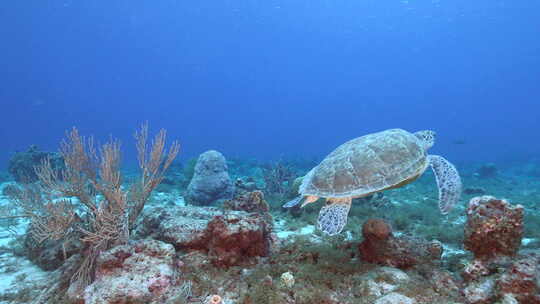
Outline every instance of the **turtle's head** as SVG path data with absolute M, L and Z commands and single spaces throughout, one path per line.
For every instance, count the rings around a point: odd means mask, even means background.
M 436 133 L 434 131 L 428 130 L 424 130 L 413 133 L 415 136 L 420 139 L 420 140 L 423 145 L 425 150 L 427 150 L 432 147 L 435 142 Z

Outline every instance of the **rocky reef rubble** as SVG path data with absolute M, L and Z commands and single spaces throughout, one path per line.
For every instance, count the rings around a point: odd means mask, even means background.
M 340 238 L 321 238 L 314 242 L 312 238 L 297 236 L 279 241 L 276 236 L 277 231 L 262 191 L 237 193 L 235 198 L 224 202 L 220 207 L 162 204 L 147 207 L 137 225 L 132 241 L 101 253 L 96 263 L 96 276 L 94 282 L 82 290 L 73 284 L 68 290 L 68 303 L 86 304 L 93 303 L 111 304 L 116 303 L 190 303 L 253 304 L 257 303 L 296 304 L 318 303 L 337 304 L 451 303 L 470 304 L 497 303 L 539 303 L 540 253 L 532 251 L 519 251 L 523 233 L 523 207 L 494 197 L 484 196 L 473 198 L 468 205 L 464 227 L 464 248 L 471 252 L 471 260 L 463 264 L 462 273 L 450 272 L 442 259 L 443 247 L 440 242 L 407 235 L 394 231 L 388 222 L 379 218 L 369 219 L 362 224 L 362 242 Z M 58 279 L 79 258 L 74 254 L 50 277 Z M 50 294 L 49 301 L 33 303 L 54 303 L 58 300 Z M 50 286 L 56 283 L 51 281 L 37 286 Z M 53 256 L 60 252 L 56 247 Z
M 12 175 L 16 182 L 23 183 L 31 183 L 37 181 L 38 178 L 33 167 L 40 165 L 42 161 L 49 159 L 51 165 L 54 170 L 61 170 L 64 166 L 64 161 L 60 154 L 52 152 L 41 151 L 36 145 L 31 145 L 27 151 L 15 153 L 10 159 L 8 165 L 8 172 Z
M 523 216 L 524 210 L 523 206 L 519 205 L 514 206 L 505 200 L 501 200 L 490 196 L 482 196 L 471 199 L 467 211 L 467 220 L 465 228 L 465 234 L 464 245 L 465 249 L 471 251 L 476 259 L 485 261 L 502 257 L 516 255 L 521 244 L 523 233 Z
M 441 243 L 437 241 L 429 241 L 419 238 L 408 236 L 401 236 L 397 237 L 392 234 L 392 230 L 389 224 L 380 219 L 369 219 L 364 224 L 362 228 L 362 233 L 364 240 L 359 245 L 359 249 L 362 260 L 368 262 L 405 269 L 415 266 L 432 267 L 440 264 L 443 249 Z
M 273 221 L 271 216 L 268 212 L 268 206 L 263 197 L 261 192 L 255 191 L 241 196 L 224 204 L 226 208 L 222 209 L 211 207 L 187 206 L 179 206 L 171 208 L 156 208 L 152 210 L 143 219 L 137 232 L 139 237 L 149 237 L 171 244 L 178 250 L 184 251 L 199 250 L 206 252 L 212 263 L 216 266 L 226 267 L 246 262 L 246 258 L 268 256 L 277 244 L 277 238 L 273 232 Z
M 96 276 L 95 281 L 80 293 L 76 284 L 72 284 L 68 294 L 74 302 L 80 302 L 86 304 L 115 303 L 156 303 L 165 302 L 171 295 L 167 293 L 174 283 L 176 273 L 175 260 L 175 251 L 173 246 L 156 240 L 142 240 L 131 244 L 118 246 L 101 254 L 96 262 Z
M 505 303 L 540 303 L 540 297 L 538 283 L 538 276 L 540 276 L 539 257 L 535 254 L 520 255 L 518 251 L 523 237 L 523 216 L 524 208 L 520 205 L 512 205 L 508 201 L 489 196 L 482 196 L 471 199 L 467 211 L 467 221 L 465 227 L 465 233 L 464 248 L 472 252 L 474 259 L 469 262 L 464 269 L 462 275 L 464 282 L 463 293 L 468 303 L 479 304 L 501 301 Z
M 436 241 L 430 241 L 404 235 L 394 236 L 390 225 L 381 219 L 368 219 L 362 227 L 363 240 L 359 245 L 360 258 L 364 261 L 404 269 L 413 269 L 430 281 L 433 288 L 440 294 L 446 294 L 456 299 L 462 298 L 465 303 L 477 304 L 494 303 L 498 301 L 502 303 L 540 303 L 539 279 L 540 275 L 540 257 L 537 252 L 519 253 L 524 231 L 524 208 L 520 205 L 513 205 L 507 201 L 490 196 L 480 196 L 470 200 L 466 213 L 467 217 L 464 229 L 464 248 L 472 253 L 473 259 L 466 263 L 459 278 L 453 275 L 441 267 L 442 245 Z

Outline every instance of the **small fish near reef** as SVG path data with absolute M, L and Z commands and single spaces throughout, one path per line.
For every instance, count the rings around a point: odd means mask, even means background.
M 302 207 L 317 200 L 321 197 L 326 199 L 326 204 L 321 208 L 318 218 L 318 228 L 327 234 L 334 235 L 340 233 L 346 224 L 348 215 L 353 198 L 365 197 L 377 192 L 400 187 L 414 181 L 424 173 L 430 165 L 435 175 L 439 193 L 439 208 L 442 214 L 447 214 L 458 201 L 461 195 L 462 183 L 456 167 L 439 155 L 428 155 L 427 150 L 432 147 L 435 141 L 435 132 L 427 130 L 413 133 L 400 129 L 390 129 L 353 139 L 341 145 L 323 159 L 323 161 L 308 172 L 299 188 L 300 195 L 282 206 L 286 208 L 292 207 L 304 200 Z

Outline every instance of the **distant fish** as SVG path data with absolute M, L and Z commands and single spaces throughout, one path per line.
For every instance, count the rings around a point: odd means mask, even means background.
M 467 142 L 463 139 L 458 139 L 451 142 L 454 144 L 459 145 L 467 144 L 465 143 Z

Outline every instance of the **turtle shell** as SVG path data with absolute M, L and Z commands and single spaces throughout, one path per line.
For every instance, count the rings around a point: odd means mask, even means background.
M 339 146 L 332 152 L 318 165 L 309 172 L 304 179 L 299 191 L 304 196 L 308 195 L 337 198 L 344 197 L 359 197 L 390 188 L 398 187 L 413 181 L 424 172 L 428 164 L 427 157 L 423 144 L 414 134 L 401 129 L 391 129 L 384 131 L 366 135 L 349 141 Z

